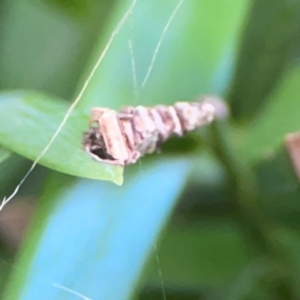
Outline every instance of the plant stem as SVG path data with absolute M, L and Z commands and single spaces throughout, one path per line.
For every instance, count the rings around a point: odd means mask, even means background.
M 228 131 L 228 125 L 225 121 L 212 123 L 210 134 L 210 145 L 212 150 L 226 172 L 228 183 L 232 197 L 231 201 L 234 208 L 237 213 L 238 219 L 247 237 L 251 236 L 251 245 L 256 251 L 262 255 L 270 254 L 274 252 L 274 246 L 269 233 L 269 224 L 258 201 L 258 190 L 254 176 L 244 162 L 240 160 L 237 153 L 230 143 L 230 139 Z

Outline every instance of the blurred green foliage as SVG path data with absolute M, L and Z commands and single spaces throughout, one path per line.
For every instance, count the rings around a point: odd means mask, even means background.
M 178 1 L 143 0 L 137 2 L 132 13 L 115 39 L 71 116 L 53 144 L 7 208 L 29 196 L 35 211 L 21 246 L 13 248 L 5 237 L 10 231 L 9 224 L 17 224 L 23 212 L 15 209 L 16 218 L 8 224 L 6 208 L 0 212 L 0 283 L 1 299 L 75 299 L 78 292 L 89 299 L 163 299 L 173 300 L 206 299 L 300 299 L 300 203 L 299 183 L 283 144 L 284 135 L 300 128 L 298 93 L 300 88 L 299 56 L 300 34 L 300 3 L 292 0 L 189 0 L 182 3 L 163 40 L 146 86 L 141 86 L 160 36 Z M 128 1 L 88 0 L 3 0 L 0 4 L 0 196 L 10 195 L 31 163 L 42 151 L 80 90 L 107 43 L 114 29 L 132 2 Z M 121 183 L 123 169 L 96 163 L 87 156 L 81 145 L 82 134 L 87 128 L 89 111 L 94 105 L 117 109 L 126 105 L 153 105 L 159 103 L 169 104 L 179 100 L 193 100 L 200 94 L 218 94 L 227 100 L 233 114 L 229 120 L 216 123 L 180 139 L 175 138 L 162 147 L 161 154 L 143 158 L 140 163 L 125 169 L 123 187 L 90 179 L 106 180 Z M 134 90 L 132 57 L 135 63 L 138 92 Z M 130 40 L 133 46 L 133 54 L 127 45 Z

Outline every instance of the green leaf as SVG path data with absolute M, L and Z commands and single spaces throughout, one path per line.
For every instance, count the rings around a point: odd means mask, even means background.
M 284 80 L 270 96 L 269 103 L 265 108 L 261 110 L 259 115 L 247 127 L 245 135 L 243 138 L 244 142 L 241 148 L 244 157 L 249 161 L 260 161 L 263 156 L 268 156 L 271 154 L 276 152 L 282 145 L 284 140 L 284 136 L 289 133 L 300 130 L 300 117 L 299 119 L 300 103 L 298 100 L 300 79 L 300 68 L 297 66 L 285 73 Z
M 7 291 L 6 299 L 37 299 L 43 290 L 43 299 L 73 299 L 73 295 L 58 287 L 58 285 L 71 289 L 92 299 L 127 299 L 133 294 L 147 258 L 153 250 L 154 244 L 171 211 L 184 184 L 189 169 L 187 161 L 175 161 L 168 160 L 157 163 L 147 170 L 137 174 L 123 186 L 119 188 L 111 184 L 85 180 L 75 181 L 60 174 L 53 174 L 44 192 L 38 212 L 29 232 L 27 243 L 25 243 L 22 255 L 17 265 L 22 267 L 16 269 Z
M 231 103 L 233 114 L 236 118 L 249 118 L 261 108 L 267 100 L 269 95 L 280 81 L 297 47 L 299 47 L 300 41 L 299 37 L 300 21 L 299 15 L 300 11 L 300 3 L 297 1 L 283 0 L 254 0 L 240 48 L 231 88 L 228 94 L 228 98 Z
M 53 97 L 47 96 L 33 92 L 15 92 L 13 93 L 4 93 L 0 94 L 0 144 L 4 146 L 8 149 L 33 160 L 37 158 L 47 145 L 63 118 L 68 108 L 67 103 Z M 122 168 L 105 164 L 97 163 L 83 150 L 82 144 L 83 132 L 87 129 L 88 121 L 88 116 L 82 115 L 76 110 L 69 119 L 63 129 L 47 152 L 41 159 L 39 163 L 55 170 L 76 176 L 95 179 L 110 180 L 118 184 L 122 184 Z
M 158 255 L 163 275 L 163 281 L 166 286 L 176 286 L 183 282 L 189 287 L 199 287 L 200 282 L 202 286 L 207 285 L 216 287 L 221 285 L 230 277 L 243 269 L 249 262 L 249 258 L 245 254 L 243 243 L 235 224 L 230 221 L 225 221 L 225 219 L 221 218 L 202 222 L 197 226 L 180 228 L 170 227 L 160 243 L 158 253 L 154 253 L 148 268 L 146 283 L 160 283 L 156 255 Z
M 163 2 L 156 0 L 138 1 L 133 11 L 132 18 L 121 30 L 112 44 L 86 91 L 79 106 L 88 112 L 91 106 L 106 106 L 117 109 L 125 105 L 151 105 L 159 103 L 171 104 L 182 99 L 192 100 L 200 94 L 211 93 L 222 93 L 228 84 L 236 50 L 237 42 L 242 25 L 242 21 L 248 6 L 249 0 L 229 0 L 225 2 L 214 0 L 194 0 L 184 1 L 171 23 L 163 39 L 154 63 L 152 71 L 146 84 L 142 88 L 142 83 L 147 73 L 153 54 L 163 30 L 166 25 L 178 2 L 177 0 L 167 0 Z M 113 20 L 107 28 L 106 37 L 97 47 L 90 68 L 92 69 L 113 29 L 122 16 L 120 12 L 129 7 L 132 1 L 125 1 Z M 138 91 L 134 91 L 132 66 L 128 43 L 131 39 L 133 46 L 133 57 L 135 62 Z M 230 13 L 223 13 L 230 10 Z M 86 79 L 86 74 L 82 81 Z
M 94 0 L 92 1 L 80 0 L 75 1 L 71 0 L 44 0 L 47 4 L 53 6 L 57 9 L 61 10 L 62 12 L 66 13 L 75 18 L 84 19 L 86 22 L 88 19 L 88 17 L 91 18 L 93 11 L 93 7 L 95 10 Z
M 1 240 L 0 247 L 0 296 L 2 299 L 2 295 L 6 285 L 9 272 L 12 270 L 13 266 L 13 257 L 12 259 L 11 249 L 7 249 Z
M 276 152 L 267 156 L 262 158 L 260 162 L 255 165 L 255 170 L 257 174 L 257 180 L 259 184 L 260 192 L 260 202 L 264 204 L 264 214 L 269 216 L 275 224 L 287 226 L 294 229 L 296 228 L 300 228 L 300 209 L 299 205 L 300 189 L 299 190 L 300 185 L 287 150 L 282 148 Z
M 81 72 L 86 60 L 86 56 L 90 51 L 90 46 L 86 54 L 86 44 L 90 44 L 89 37 L 83 28 L 87 23 L 82 25 L 61 13 L 56 13 L 56 11 L 43 3 L 34 3 L 30 0 L 18 1 L 13 0 L 9 2 L 5 2 L 1 8 L 3 12 L 3 18 L 1 18 L 1 53 L 0 57 L 1 73 L 0 83 L 2 88 L 7 89 L 39 89 L 67 98 L 74 93 L 74 84 L 78 82 L 78 77 Z
M 1 163 L 8 158 L 9 158 L 9 157 L 11 153 L 11 152 L 6 149 L 5 149 L 1 147 L 0 148 L 0 163 Z

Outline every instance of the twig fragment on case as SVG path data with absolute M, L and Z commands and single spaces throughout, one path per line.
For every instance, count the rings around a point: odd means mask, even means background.
M 227 108 L 223 101 L 216 97 L 208 97 L 203 97 L 202 101 L 192 102 L 176 102 L 173 106 L 160 105 L 149 107 L 140 106 L 134 107 L 127 106 L 118 112 L 110 109 L 97 107 L 92 108 L 89 129 L 84 135 L 84 148 L 92 157 L 98 161 L 122 166 L 134 163 L 143 155 L 156 151 L 160 144 L 165 141 L 172 135 L 182 136 L 186 132 L 191 131 L 203 125 L 210 123 L 217 117 L 223 117 L 227 115 Z

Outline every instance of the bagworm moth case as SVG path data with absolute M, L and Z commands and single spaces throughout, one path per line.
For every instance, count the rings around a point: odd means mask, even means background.
M 202 101 L 192 102 L 176 102 L 173 106 L 159 105 L 152 107 L 136 106 L 138 107 L 126 107 L 119 111 L 98 107 L 92 108 L 89 129 L 84 136 L 84 148 L 93 158 L 99 161 L 123 166 L 127 164 L 135 163 L 141 156 L 155 151 L 161 143 L 165 141 L 172 135 L 182 136 L 186 132 L 191 131 L 201 126 L 211 122 L 217 117 L 221 117 L 227 114 L 227 109 L 224 103 L 217 97 L 203 97 Z

